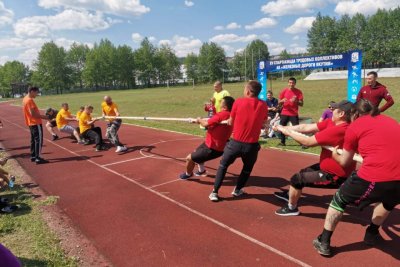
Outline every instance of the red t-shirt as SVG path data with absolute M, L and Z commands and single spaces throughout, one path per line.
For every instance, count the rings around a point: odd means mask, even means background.
M 287 99 L 287 101 L 283 103 L 283 105 L 281 115 L 292 116 L 298 116 L 298 106 L 299 108 L 298 102 L 299 100 L 303 100 L 303 96 L 302 91 L 296 88 L 291 89 L 287 88 L 286 88 L 281 91 L 279 98 L 281 100 L 285 98 Z
M 331 119 L 327 119 L 317 124 L 319 131 L 314 135 L 319 145 L 324 146 L 330 146 L 334 147 L 338 146 L 341 150 L 343 147 L 345 132 L 349 125 L 348 123 L 343 123 L 336 125 Z M 320 156 L 320 166 L 321 170 L 336 175 L 340 177 L 346 177 L 350 175 L 352 171 L 354 171 L 356 166 L 356 162 L 354 162 L 348 167 L 344 168 L 332 158 L 332 152 L 324 148 L 323 147 Z
M 363 158 L 363 162 L 357 173 L 359 177 L 371 182 L 382 182 L 387 181 L 400 180 L 400 125 L 396 120 L 384 115 L 380 115 L 373 117 L 369 115 L 365 115 L 360 117 L 349 126 L 345 136 L 344 149 L 351 151 L 357 151 Z
M 268 107 L 266 102 L 262 101 L 257 98 L 253 97 L 246 97 L 244 98 L 240 98 L 235 101 L 231 112 L 231 116 L 233 124 L 233 139 L 240 142 L 249 143 L 257 143 L 259 138 L 260 131 L 262 127 L 263 123 L 267 118 Z
M 375 87 L 371 87 L 370 85 L 363 86 L 360 90 L 357 97 L 357 102 L 361 99 L 366 99 L 370 101 L 371 103 L 377 107 L 379 107 L 380 104 L 383 98 L 387 101 L 391 101 L 392 97 L 385 86 L 377 82 L 376 83 Z
M 223 151 L 228 139 L 230 138 L 232 131 L 232 126 L 220 124 L 220 122 L 229 119 L 231 113 L 227 111 L 221 111 L 213 116 L 208 120 L 208 124 L 206 137 L 205 144 L 210 148 L 219 151 Z

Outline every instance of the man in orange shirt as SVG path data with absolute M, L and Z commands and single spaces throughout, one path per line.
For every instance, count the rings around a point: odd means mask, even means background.
M 43 136 L 42 119 L 47 119 L 47 116 L 41 115 L 37 106 L 34 101 L 34 99 L 38 94 L 40 90 L 36 87 L 29 87 L 28 94 L 24 97 L 23 102 L 23 111 L 26 125 L 29 127 L 31 135 L 31 149 L 30 147 L 31 155 L 31 161 L 37 164 L 42 164 L 49 162 L 40 157 L 43 141 Z
M 114 151 L 118 153 L 121 152 L 128 150 L 125 146 L 121 144 L 119 140 L 118 131 L 122 123 L 122 119 L 108 119 L 108 122 L 106 132 L 106 136 L 110 141 L 111 143 L 117 147 L 116 151 Z M 118 111 L 118 106 L 113 102 L 110 96 L 105 96 L 103 101 L 101 105 L 102 107 L 102 115 L 105 116 L 120 116 L 119 109 Z
M 84 143 L 76 129 L 68 124 L 71 121 L 76 121 L 80 119 L 78 119 L 73 117 L 70 112 L 68 103 L 62 103 L 60 111 L 57 113 L 56 118 L 56 125 L 60 132 L 63 132 L 69 134 L 73 134 L 73 135 L 76 139 L 79 145 L 80 144 L 84 144 Z
M 90 116 L 93 111 L 93 107 L 91 106 L 85 106 L 85 108 L 81 115 L 79 119 L 79 126 L 81 134 L 82 137 L 86 139 L 94 141 L 94 142 L 96 146 L 96 151 L 100 151 L 105 150 L 104 144 L 103 142 L 101 128 L 99 127 L 94 127 L 94 123 L 99 119 L 95 118 L 94 119 Z

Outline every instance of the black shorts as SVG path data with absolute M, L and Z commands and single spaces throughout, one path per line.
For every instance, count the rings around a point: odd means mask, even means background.
M 365 180 L 361 178 L 354 172 L 343 184 L 337 192 L 342 199 L 349 204 L 353 204 L 360 207 L 362 209 L 367 206 L 373 203 L 382 203 L 385 209 L 390 211 L 398 204 L 400 204 L 400 181 L 378 182 L 370 182 Z
M 217 151 L 208 147 L 207 146 L 205 143 L 203 143 L 198 147 L 197 147 L 195 151 L 192 153 L 191 154 L 191 158 L 194 162 L 199 164 L 219 157 L 222 156 L 223 152 L 224 151 Z
M 57 126 L 56 121 L 49 121 L 50 124 L 52 128 L 56 127 Z

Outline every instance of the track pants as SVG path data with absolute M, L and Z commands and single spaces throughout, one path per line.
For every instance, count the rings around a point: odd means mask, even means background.
M 42 147 L 43 143 L 43 133 L 42 126 L 40 123 L 39 125 L 35 125 L 29 126 L 31 137 L 31 144 L 30 149 L 31 155 L 31 159 L 36 159 L 40 157 Z
M 291 122 L 292 126 L 298 125 L 299 123 L 299 117 L 297 116 L 293 116 L 281 115 L 280 118 L 280 125 L 285 126 L 290 122 Z M 285 144 L 286 140 L 286 136 L 283 134 L 281 134 L 281 143 L 284 144 Z
M 118 133 L 118 131 L 120 127 L 122 122 L 119 120 L 115 120 L 107 125 L 106 134 L 107 137 L 112 144 L 116 146 L 122 146 L 122 145 L 119 140 Z

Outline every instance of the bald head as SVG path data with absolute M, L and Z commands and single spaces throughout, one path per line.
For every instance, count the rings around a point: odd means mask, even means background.
M 109 106 L 112 102 L 112 100 L 110 96 L 104 96 L 104 100 Z

